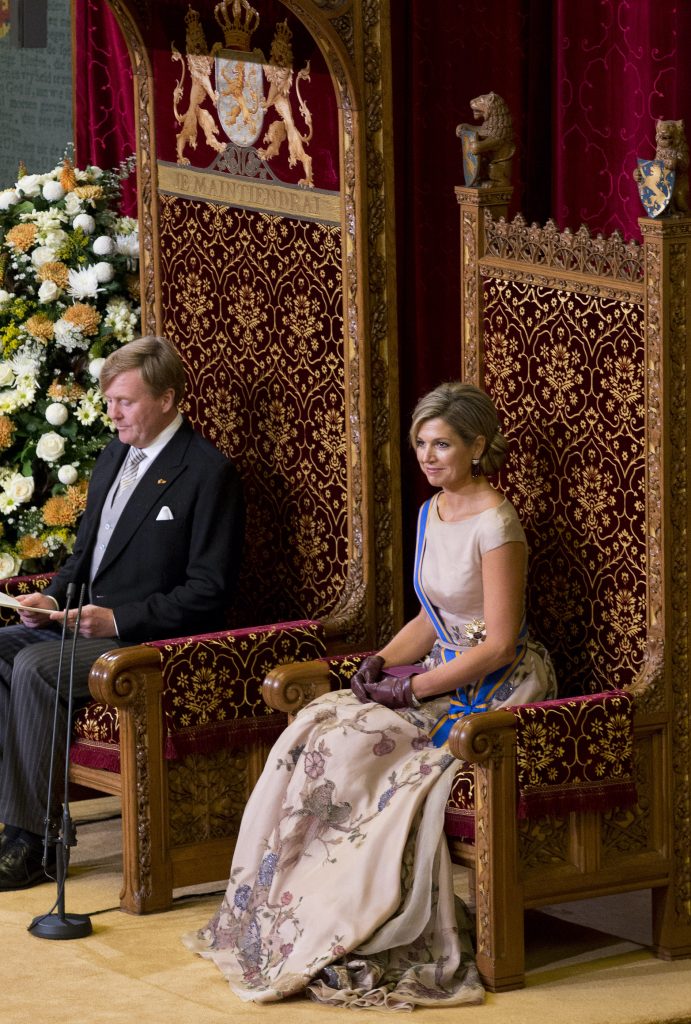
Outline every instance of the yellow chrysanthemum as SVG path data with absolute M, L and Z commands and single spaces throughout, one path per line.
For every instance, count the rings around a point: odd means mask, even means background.
M 45 542 L 36 537 L 29 535 L 24 535 L 19 540 L 17 546 L 18 553 L 21 559 L 35 559 L 42 558 L 48 555 L 49 551 Z
M 86 501 L 87 485 L 86 481 L 81 481 L 74 486 L 68 487 L 66 493 L 61 496 L 54 496 L 48 499 L 43 507 L 42 516 L 47 526 L 58 527 L 71 526 L 75 524 L 77 519 L 85 509 Z
M 54 379 L 48 389 L 48 395 L 56 401 L 65 402 L 77 402 L 85 393 L 84 388 L 74 382 L 63 383 Z
M 0 449 L 7 449 L 12 443 L 15 430 L 15 424 L 7 415 L 0 415 Z
M 104 194 L 102 186 L 98 185 L 85 185 L 75 187 L 74 192 L 80 199 L 91 200 L 96 200 L 102 198 Z
M 140 279 L 138 274 L 127 274 L 125 277 L 125 286 L 129 295 L 135 302 L 139 302 L 141 294 L 140 285 Z
M 37 230 L 36 225 L 31 223 L 23 223 L 14 226 L 6 233 L 6 241 L 16 249 L 22 251 L 26 251 L 33 245 L 36 238 Z
M 51 340 L 54 335 L 54 324 L 45 314 L 35 314 L 26 321 L 24 325 L 25 329 L 34 337 L 45 342 Z
M 57 285 L 60 289 L 66 289 L 69 282 L 69 269 L 63 262 L 55 261 L 49 261 L 41 266 L 37 273 L 39 280 L 44 281 L 51 281 Z
M 75 303 L 73 306 L 69 307 L 63 315 L 63 319 L 71 323 L 75 326 L 80 329 L 83 334 L 87 336 L 97 334 L 99 325 L 101 321 L 101 316 L 95 308 L 85 303 Z
M 66 193 L 72 191 L 76 188 L 77 181 L 72 164 L 69 159 L 66 158 L 63 163 L 63 168 L 60 174 L 59 181 Z

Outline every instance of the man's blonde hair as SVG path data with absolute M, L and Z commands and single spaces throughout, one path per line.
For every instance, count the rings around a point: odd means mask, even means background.
M 143 380 L 153 395 L 158 397 L 172 387 L 174 393 L 176 406 L 180 403 L 185 391 L 185 371 L 183 362 L 172 344 L 165 338 L 149 335 L 128 343 L 108 356 L 101 370 L 99 379 L 101 390 L 105 391 L 115 378 L 122 373 L 135 369 L 140 371 Z

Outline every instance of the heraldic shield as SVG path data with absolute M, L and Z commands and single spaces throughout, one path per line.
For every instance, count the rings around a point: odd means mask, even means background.
M 670 206 L 674 190 L 676 176 L 674 171 L 666 168 L 661 160 L 644 160 L 637 158 L 637 172 L 635 176 L 642 204 L 648 216 L 654 218 L 664 214 Z
M 262 63 L 263 58 L 259 56 L 255 58 L 253 54 L 242 54 L 229 50 L 222 50 L 215 57 L 215 78 L 218 97 L 218 112 L 221 125 L 228 138 L 239 147 L 248 147 L 254 145 L 261 133 L 265 112 L 262 102 L 264 98 L 264 75 Z
M 463 166 L 465 185 L 469 187 L 476 184 L 479 176 L 480 162 L 476 153 L 472 151 L 472 144 L 478 141 L 478 129 L 469 125 L 463 124 L 458 126 L 457 133 L 461 138 L 463 162 Z

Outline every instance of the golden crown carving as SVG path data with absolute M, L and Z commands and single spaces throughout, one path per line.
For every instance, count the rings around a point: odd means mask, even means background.
M 185 16 L 186 30 L 186 51 L 188 55 L 208 55 L 208 48 L 201 23 L 199 13 L 190 6 Z
M 287 18 L 284 21 L 277 24 L 271 47 L 270 58 L 270 63 L 279 67 L 288 68 L 292 67 L 293 60 L 292 41 L 292 33 L 288 25 Z
M 258 27 L 260 19 L 258 11 L 252 7 L 248 0 L 222 0 L 214 7 L 214 17 L 224 33 L 226 47 L 236 50 L 246 51 L 250 50 L 251 37 Z

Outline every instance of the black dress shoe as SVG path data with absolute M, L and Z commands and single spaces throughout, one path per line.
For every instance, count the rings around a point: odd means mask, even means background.
M 38 850 L 21 838 L 6 841 L 0 852 L 0 891 L 6 891 L 27 888 L 47 881 L 48 877 L 42 863 L 43 857 L 43 850 Z M 48 870 L 54 872 L 54 866 L 49 863 Z

